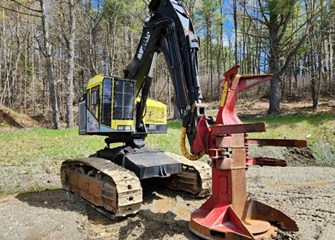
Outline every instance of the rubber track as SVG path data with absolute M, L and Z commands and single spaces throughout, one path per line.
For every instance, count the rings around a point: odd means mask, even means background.
M 211 195 L 211 167 L 207 163 L 199 161 L 190 161 L 183 157 L 176 154 L 165 152 L 166 154 L 182 164 L 182 173 L 172 177 L 170 182 L 166 186 L 174 190 L 180 190 L 184 191 L 189 192 L 197 196 L 203 197 Z
M 142 195 L 142 188 L 139 180 L 135 174 L 128 170 L 105 159 L 101 158 L 90 157 L 86 158 L 70 159 L 63 162 L 61 169 L 61 178 L 63 186 L 66 190 L 72 191 L 98 207 L 104 208 L 108 211 L 113 213 L 115 217 L 124 216 L 135 213 L 139 210 L 143 200 Z M 97 172 L 93 177 L 88 176 L 90 171 Z M 77 182 L 77 187 L 70 184 L 74 182 Z M 80 169 L 86 169 L 84 174 Z

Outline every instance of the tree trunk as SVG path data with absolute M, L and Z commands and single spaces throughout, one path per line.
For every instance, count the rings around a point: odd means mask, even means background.
M 74 87 L 73 83 L 74 69 L 74 52 L 75 30 L 75 17 L 74 6 L 74 2 L 73 0 L 69 0 L 69 16 L 70 32 L 68 50 L 68 70 L 66 79 L 67 81 L 68 94 L 67 97 L 67 128 L 73 128 L 74 126 L 73 102 L 74 96 Z
M 32 47 L 32 61 L 31 59 L 32 63 L 31 71 L 32 87 L 32 98 L 33 116 L 37 115 L 36 114 L 36 109 L 35 92 L 35 56 L 34 47 Z M 35 32 L 35 29 L 33 29 L 33 32 Z
M 331 33 L 330 36 L 331 50 L 330 59 L 331 57 L 330 63 L 331 61 L 330 69 L 331 67 L 331 74 L 330 72 L 331 78 L 330 86 L 331 94 L 335 94 L 335 29 L 334 24 L 332 24 L 330 29 Z M 331 5 L 330 18 L 330 22 L 334 23 L 335 19 L 335 16 L 334 12 L 335 8 L 335 4 L 333 1 Z
M 281 90 L 281 84 L 280 77 L 278 74 L 278 72 L 276 73 L 273 72 L 273 75 L 271 80 L 270 91 L 270 101 L 268 113 L 271 114 L 279 114 L 280 112 L 280 108 Z
M 237 30 L 238 26 L 237 19 L 237 5 L 236 0 L 234 0 L 233 3 L 233 7 L 234 23 L 234 31 L 235 37 L 234 52 L 234 56 L 235 64 L 238 64 L 238 56 L 237 54 L 238 44 L 237 35 L 238 37 Z
M 217 80 L 220 80 L 222 77 L 222 66 L 223 60 L 224 58 L 222 57 L 223 49 L 223 17 L 224 19 L 223 9 L 224 1 L 222 0 L 220 0 L 220 24 L 219 35 L 220 33 L 219 40 L 219 47 L 217 55 Z M 220 96 L 220 90 L 217 86 L 217 90 L 216 92 L 217 96 Z
M 40 0 L 40 4 L 42 12 L 42 25 L 43 39 L 44 41 L 42 51 L 46 61 L 47 74 L 49 83 L 49 89 L 52 112 L 53 128 L 56 129 L 60 129 L 61 127 L 59 119 L 59 112 L 57 98 L 56 84 L 54 74 L 53 64 L 52 57 L 52 47 L 50 43 L 49 42 L 49 28 L 48 26 L 46 10 L 45 5 L 43 0 Z
M 213 99 L 213 93 L 214 95 L 213 86 L 213 64 L 212 47 L 212 41 L 210 41 L 209 44 L 209 50 L 210 64 L 209 62 L 210 66 L 210 73 L 209 71 L 210 77 L 209 75 L 210 79 L 210 101 L 214 100 Z M 211 28 L 209 29 L 210 33 L 210 37 L 212 38 L 212 33 Z
M 281 87 L 281 83 L 279 53 L 279 48 L 278 35 L 279 27 L 276 23 L 277 20 L 275 19 L 270 18 L 270 20 L 271 26 L 269 30 L 270 38 L 270 71 L 273 75 L 270 84 L 270 97 L 268 114 L 279 114 L 280 112 Z

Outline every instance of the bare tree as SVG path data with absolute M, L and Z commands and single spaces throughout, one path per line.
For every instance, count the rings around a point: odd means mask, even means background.
M 296 29 L 288 31 L 288 26 L 294 15 L 294 11 L 298 1 L 294 0 L 287 1 L 281 0 L 270 0 L 264 1 L 258 0 L 259 10 L 261 13 L 261 18 L 255 18 L 251 17 L 252 20 L 260 22 L 261 24 L 265 26 L 268 32 L 268 39 L 270 53 L 269 54 L 269 68 L 273 76 L 271 80 L 270 93 L 270 100 L 268 114 L 277 114 L 280 112 L 281 86 L 282 81 L 281 78 L 287 69 L 293 56 L 295 55 L 304 42 L 309 32 L 309 27 L 310 19 L 302 24 Z M 299 39 L 295 42 L 295 36 L 300 35 Z
M 52 108 L 52 114 L 53 128 L 60 129 L 61 127 L 59 119 L 59 112 L 57 96 L 56 82 L 55 79 L 53 61 L 52 46 L 49 39 L 49 29 L 50 15 L 48 15 L 51 6 L 46 7 L 44 0 L 38 0 L 39 4 L 40 2 L 41 14 L 42 33 L 40 36 L 36 36 L 36 39 L 39 44 L 40 49 L 45 59 L 49 86 L 50 100 Z
M 60 25 L 61 31 L 61 41 L 62 39 L 64 44 L 67 52 L 67 70 L 66 77 L 67 91 L 67 95 L 66 108 L 67 116 L 66 120 L 68 128 L 74 128 L 73 100 L 74 102 L 74 65 L 75 43 L 75 27 L 76 29 L 75 5 L 74 0 L 68 0 L 66 1 L 68 13 L 66 16 L 65 11 L 66 11 L 63 6 L 63 1 L 60 2 L 61 16 L 62 16 Z

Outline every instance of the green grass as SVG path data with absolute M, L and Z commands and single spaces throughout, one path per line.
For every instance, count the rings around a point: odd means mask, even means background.
M 335 114 L 331 113 L 311 113 L 305 112 L 303 113 L 274 116 L 252 117 L 243 117 L 242 121 L 250 123 L 251 122 L 265 122 L 267 126 L 265 133 L 252 133 L 248 135 L 252 137 L 275 138 L 298 139 L 304 139 L 308 141 L 308 146 L 316 160 L 316 162 L 320 164 L 327 163 L 335 164 Z
M 22 130 L 6 132 L 1 133 L 0 144 L 0 166 L 9 165 L 27 165 L 29 166 L 37 164 L 41 161 L 45 163 L 53 164 L 58 161 L 62 161 L 68 158 L 72 158 L 86 156 L 93 153 L 98 149 L 104 147 L 104 138 L 96 136 L 79 136 L 77 129 L 56 130 L 44 129 L 34 129 L 30 130 Z
M 172 152 L 177 154 L 182 155 L 181 151 L 180 150 L 180 139 L 181 125 L 181 121 L 172 121 L 168 122 L 168 130 L 167 134 L 161 134 L 149 135 L 146 140 L 146 144 L 151 147 L 159 150 Z
M 32 130 L 20 130 L 0 133 L 0 166 L 19 165 L 35 166 L 42 163 L 46 166 L 54 166 L 67 159 L 71 158 L 87 156 L 104 147 L 104 137 L 96 136 L 79 136 L 77 129 L 54 130 L 46 129 L 34 129 Z M 245 117 L 241 118 L 243 122 L 249 123 L 254 122 L 265 122 L 268 130 L 264 133 L 256 133 L 248 134 L 252 137 L 269 138 L 287 138 L 306 139 L 312 152 L 318 163 L 335 163 L 335 114 L 328 113 L 318 114 L 303 113 L 299 114 L 258 117 Z M 179 141 L 181 121 L 173 121 L 168 123 L 168 134 L 150 135 L 146 141 L 147 145 L 160 150 L 170 151 L 174 153 L 181 154 L 179 147 Z

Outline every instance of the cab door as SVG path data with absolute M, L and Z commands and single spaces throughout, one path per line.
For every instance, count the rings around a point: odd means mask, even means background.
M 90 110 L 93 115 L 97 120 L 100 124 L 100 93 L 99 95 L 100 89 L 100 85 L 97 86 L 91 89 L 91 99 Z

